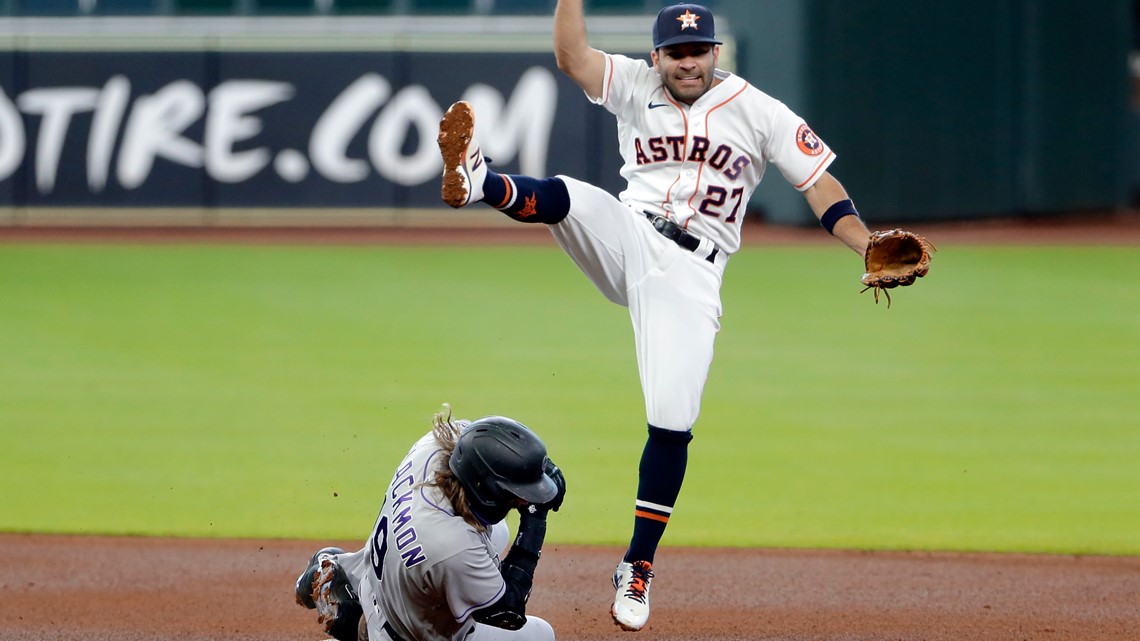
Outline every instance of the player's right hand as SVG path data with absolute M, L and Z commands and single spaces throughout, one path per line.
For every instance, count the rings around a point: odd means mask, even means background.
M 557 492 L 554 498 L 538 507 L 543 510 L 558 511 L 564 499 L 566 491 L 566 482 L 562 471 L 548 458 L 546 462 L 544 472 L 555 484 L 557 488 Z

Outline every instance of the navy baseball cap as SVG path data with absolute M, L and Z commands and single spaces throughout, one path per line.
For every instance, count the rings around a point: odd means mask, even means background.
M 699 42 L 721 45 L 722 41 L 715 39 L 715 28 L 713 14 L 708 8 L 697 4 L 677 4 L 663 9 L 658 13 L 653 29 L 654 49 L 686 43 Z

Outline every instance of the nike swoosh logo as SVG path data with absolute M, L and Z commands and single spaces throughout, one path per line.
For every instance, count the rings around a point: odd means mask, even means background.
M 650 109 L 654 109 L 660 107 L 665 107 L 669 105 L 666 103 L 654 103 L 651 101 L 648 105 L 649 110 Z

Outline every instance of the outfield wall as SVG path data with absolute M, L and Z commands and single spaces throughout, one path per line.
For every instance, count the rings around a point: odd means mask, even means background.
M 1130 49 L 1139 47 L 1132 0 L 963 0 L 937 3 L 900 0 L 722 0 L 722 9 L 736 25 L 741 74 L 789 102 L 838 153 L 832 171 L 849 189 L 863 214 L 894 221 L 1052 214 L 1069 211 L 1108 209 L 1128 204 L 1140 186 L 1140 71 L 1133 80 L 1128 67 Z M 757 193 L 769 203 L 775 220 L 802 220 L 797 197 L 766 181 Z
M 615 193 L 621 189 L 615 126 L 607 111 L 591 106 L 553 63 L 550 16 L 468 16 L 444 18 L 404 16 L 271 18 L 16 18 L 0 21 L 0 225 L 126 225 L 405 224 L 409 221 L 449 224 L 458 215 L 439 206 L 435 130 L 442 111 L 455 99 L 471 100 L 481 117 L 483 149 L 504 172 L 573 175 Z M 724 0 L 717 28 L 726 43 L 721 61 L 804 116 L 840 156 L 833 167 L 868 220 L 915 221 L 1109 209 L 1128 205 L 1135 186 L 1137 132 L 1127 70 L 1131 14 L 1126 0 L 1112 0 L 1092 8 L 1071 0 L 1043 5 L 1027 0 L 1007 0 L 940 10 L 911 3 Z M 588 19 L 592 44 L 604 50 L 646 57 L 648 16 L 608 16 Z M 775 222 L 811 223 L 804 200 L 772 170 L 749 205 Z M 464 220 L 499 221 L 485 212 Z
M 394 34 L 385 19 L 145 19 L 26 21 L 23 32 L 10 28 L 0 56 L 0 202 L 9 224 L 118 224 L 273 223 L 397 222 L 399 211 L 440 208 L 438 179 L 441 169 L 435 137 L 440 117 L 449 104 L 462 98 L 474 103 L 481 119 L 483 152 L 502 170 L 537 175 L 568 173 L 616 192 L 621 188 L 614 119 L 582 98 L 580 90 L 556 69 L 548 38 L 549 19 L 515 18 L 497 28 L 492 20 L 402 19 L 416 27 Z M 612 35 L 600 29 L 617 52 L 642 50 L 622 38 L 619 20 Z

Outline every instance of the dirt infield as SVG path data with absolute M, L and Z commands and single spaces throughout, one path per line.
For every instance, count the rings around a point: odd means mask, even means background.
M 609 576 L 620 552 L 616 549 L 549 545 L 539 568 L 528 612 L 550 620 L 561 640 L 633 639 L 680 640 L 780 639 L 788 641 L 969 640 L 1125 641 L 1140 638 L 1140 558 L 774 550 L 662 549 L 658 557 L 653 616 L 647 628 L 635 636 L 619 631 L 608 617 Z M 313 613 L 293 604 L 292 583 L 313 550 L 327 542 L 53 536 L 0 534 L 0 639 L 7 641 L 123 641 L 181 639 L 191 641 L 306 641 L 322 639 Z

